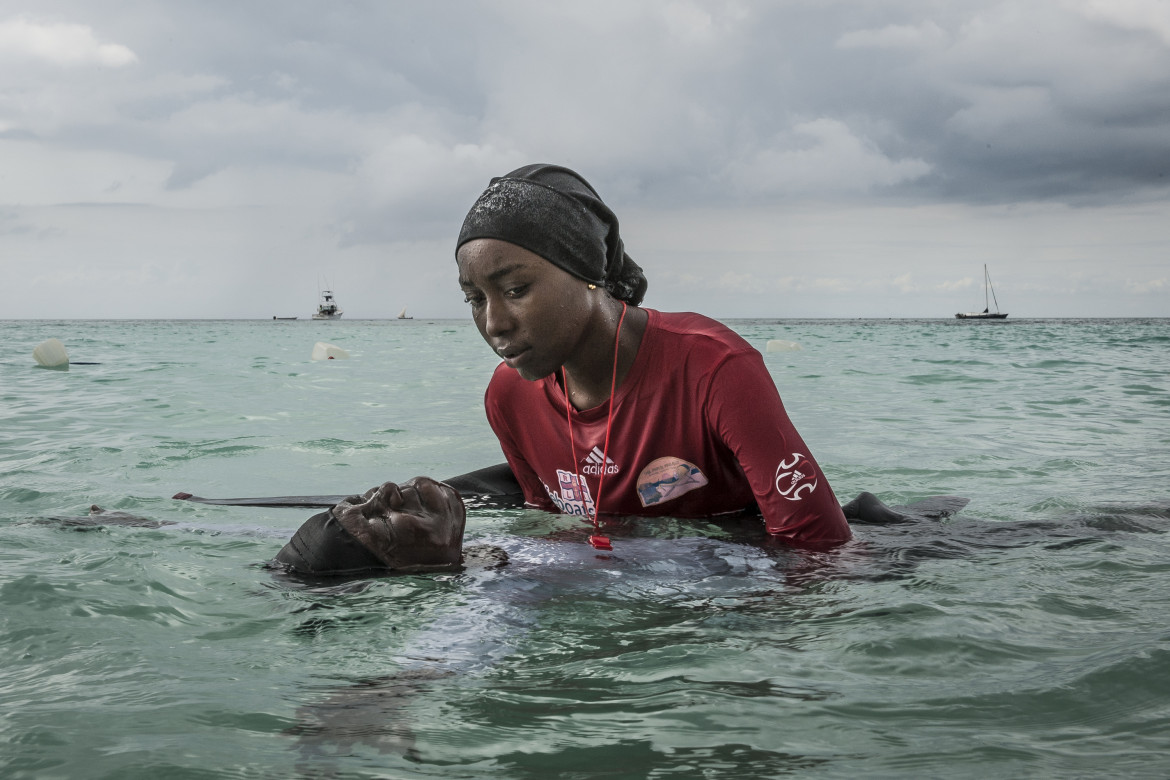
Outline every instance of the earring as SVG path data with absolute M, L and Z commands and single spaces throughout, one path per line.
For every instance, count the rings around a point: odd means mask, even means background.
M 587 285 L 589 290 L 593 290 L 597 289 L 597 285 L 590 283 Z

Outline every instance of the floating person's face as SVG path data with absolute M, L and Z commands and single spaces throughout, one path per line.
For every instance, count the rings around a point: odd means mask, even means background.
M 483 238 L 466 242 L 457 252 L 461 287 L 471 307 L 473 319 L 482 337 L 505 362 L 527 380 L 539 380 L 554 372 L 580 350 L 589 338 L 589 330 L 585 325 L 595 313 L 599 295 L 590 294 L 585 283 L 531 251 L 502 240 Z
M 332 508 L 333 515 L 346 530 L 391 568 L 397 570 L 413 570 L 454 565 L 460 562 L 465 519 L 465 508 L 459 493 L 450 486 L 426 477 L 416 477 L 399 485 L 389 481 L 360 495 L 351 497 Z
M 392 482 L 373 488 L 362 495 L 349 497 L 329 510 L 309 518 L 276 556 L 276 562 L 298 573 L 316 575 L 349 575 L 390 570 L 410 572 L 452 567 L 460 564 L 466 511 L 459 493 L 450 486 L 425 477 L 417 477 L 399 485 Z

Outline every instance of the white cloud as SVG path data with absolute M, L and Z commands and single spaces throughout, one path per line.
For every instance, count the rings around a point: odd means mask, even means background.
M 1088 18 L 1105 22 L 1125 30 L 1147 32 L 1157 37 L 1165 44 L 1170 46 L 1170 4 L 1163 0 L 1086 0 L 1080 4 L 1083 12 Z
M 176 110 L 223 86 L 223 79 L 200 74 L 148 73 L 139 68 L 130 78 L 119 78 L 123 74 L 104 69 L 74 69 L 64 78 L 30 76 L 26 68 L 0 67 L 0 125 L 6 125 L 8 130 L 16 130 L 50 139 L 82 129 L 87 135 L 99 127 L 118 127 L 118 132 L 106 138 L 89 141 L 96 149 L 132 145 L 138 153 L 147 153 L 147 147 L 158 146 L 155 139 L 163 126 L 156 118 L 140 116 L 141 106 L 174 106 Z
M 20 204 L 24 206 L 66 203 L 122 203 L 147 202 L 155 198 L 161 191 L 170 167 L 166 162 L 146 159 L 127 154 L 100 150 L 76 150 L 65 148 L 52 148 L 35 142 L 0 138 L 0 158 L 5 161 L 3 173 L 0 177 L 0 203 Z
M 954 42 L 939 59 L 928 62 L 940 84 L 945 84 L 959 96 L 977 102 L 981 96 L 971 94 L 978 89 L 985 96 L 999 90 L 1010 92 L 1022 90 L 1031 95 L 1045 93 L 1062 113 L 1050 120 L 1057 131 L 1079 117 L 1101 115 L 1113 121 L 1140 105 L 1148 105 L 1170 82 L 1170 50 L 1134 35 L 1103 33 L 1099 26 L 1086 21 L 1089 13 L 1068 13 L 1062 4 L 1039 3 L 1035 4 L 999 3 L 974 13 L 960 26 Z M 1159 2 L 1170 10 L 1170 3 Z
M 941 282 L 937 285 L 937 289 L 944 292 L 951 292 L 965 290 L 972 288 L 975 284 L 975 280 L 971 277 L 966 277 L 956 280 L 948 280 Z
M 818 277 L 803 282 L 800 286 L 803 289 L 831 293 L 841 293 L 851 291 L 857 289 L 860 285 L 860 280 L 855 277 L 851 278 L 829 277 Z
M 703 41 L 708 39 L 712 33 L 714 22 L 709 11 L 692 2 L 675 2 L 667 6 L 662 13 L 667 28 L 673 37 L 679 40 L 694 41 Z
M 836 42 L 836 47 L 840 49 L 923 49 L 944 46 L 948 42 L 949 36 L 937 23 L 928 20 L 918 25 L 890 25 L 877 29 L 856 30 L 841 35 Z
M 121 44 L 101 42 L 90 27 L 78 24 L 37 22 L 25 17 L 17 17 L 0 23 L 0 59 L 36 61 L 64 67 L 87 65 L 116 68 L 138 63 L 138 57 L 132 50 Z
M 754 296 L 764 296 L 776 293 L 837 293 L 850 291 L 866 284 L 855 278 L 791 276 L 774 276 L 765 272 L 752 272 L 724 271 L 715 281 L 715 287 L 722 292 Z M 692 279 L 694 286 L 700 289 L 711 289 L 709 281 L 697 277 Z
M 891 281 L 891 285 L 896 289 L 903 293 L 909 293 L 918 291 L 919 287 L 914 283 L 912 274 L 906 273 L 895 278 Z
M 474 199 L 493 176 L 497 176 L 528 162 L 514 150 L 496 148 L 490 145 L 467 144 L 433 136 L 407 132 L 387 137 L 364 157 L 356 171 L 362 194 L 378 209 L 405 206 L 422 201 L 432 203 L 437 196 L 459 196 Z
M 914 158 L 890 159 L 869 139 L 855 135 L 845 123 L 837 119 L 824 117 L 798 124 L 791 131 L 776 138 L 772 146 L 761 150 L 748 159 L 732 164 L 730 174 L 737 190 L 755 194 L 821 194 L 864 193 L 874 189 L 920 178 L 930 172 L 931 166 L 923 160 Z
M 718 278 L 716 283 L 723 291 L 754 294 L 761 292 L 760 280 L 753 274 L 734 272 L 724 272 Z
M 1129 292 L 1136 294 L 1142 295 L 1162 293 L 1170 291 L 1170 280 L 1164 277 L 1162 278 L 1139 282 L 1139 281 L 1128 280 L 1125 284 L 1125 289 Z
M 490 144 L 462 143 L 442 133 L 413 133 L 404 129 L 380 138 L 375 146 L 365 154 L 355 168 L 351 193 L 337 204 L 339 220 L 345 220 L 340 231 L 346 245 L 379 242 L 397 238 L 433 237 L 437 233 L 451 242 L 466 211 L 492 178 L 532 161 L 513 149 L 496 147 Z

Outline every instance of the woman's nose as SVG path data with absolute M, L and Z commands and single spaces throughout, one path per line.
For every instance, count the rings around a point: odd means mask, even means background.
M 399 486 L 396 483 L 388 482 L 383 485 L 382 496 L 386 507 L 393 510 L 401 507 L 403 501 Z
M 514 326 L 514 319 L 506 304 L 501 300 L 489 300 L 484 303 L 483 315 L 484 331 L 485 335 L 496 337 L 507 334 Z

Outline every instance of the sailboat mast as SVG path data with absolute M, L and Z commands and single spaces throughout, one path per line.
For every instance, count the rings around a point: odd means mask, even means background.
M 992 301 L 996 303 L 996 311 L 999 312 L 998 302 L 995 296 L 994 288 L 990 281 L 989 273 L 985 263 L 985 271 L 987 286 L 990 290 Z M 985 300 L 986 298 L 986 292 L 985 294 Z

